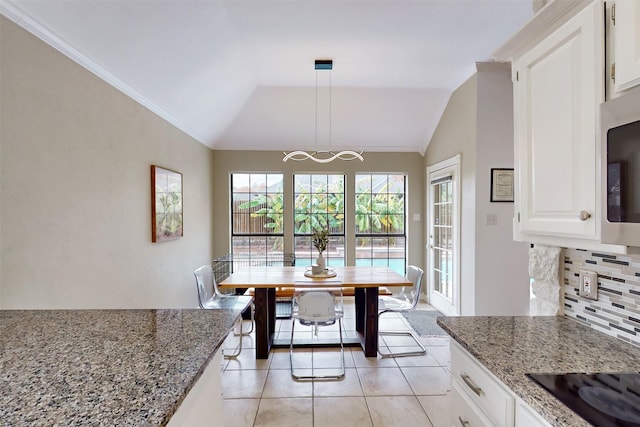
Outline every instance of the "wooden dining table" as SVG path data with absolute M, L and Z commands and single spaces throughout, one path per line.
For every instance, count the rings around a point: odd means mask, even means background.
M 354 288 L 355 304 L 355 325 L 358 337 L 355 342 L 361 346 L 366 357 L 377 357 L 378 341 L 378 296 L 380 287 L 411 286 L 411 282 L 390 268 L 361 266 L 334 267 L 335 277 L 311 278 L 305 276 L 306 267 L 286 267 L 254 266 L 240 268 L 219 284 L 221 288 L 254 288 L 256 351 L 256 358 L 261 359 L 268 358 L 271 347 L 285 345 L 274 341 L 276 318 L 276 288 L 293 290 L 297 283 L 304 282 L 306 286 L 310 283 L 320 286 L 339 286 L 343 288 Z M 345 344 L 355 344 L 346 338 Z

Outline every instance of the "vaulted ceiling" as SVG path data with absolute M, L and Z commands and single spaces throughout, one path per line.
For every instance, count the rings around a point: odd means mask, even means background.
M 452 92 L 475 72 L 475 62 L 489 60 L 492 53 L 532 16 L 531 0 L 288 0 L 193 1 L 189 0 L 119 1 L 79 0 L 0 0 L 0 11 L 207 146 L 216 149 L 255 150 L 330 149 L 424 152 Z M 314 59 L 334 59 L 333 71 L 314 71 Z

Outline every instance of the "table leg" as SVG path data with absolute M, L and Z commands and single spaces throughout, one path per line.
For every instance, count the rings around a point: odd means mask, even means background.
M 256 359 L 268 359 L 275 329 L 275 288 L 256 288 L 254 293 L 255 315 Z
M 377 357 L 378 343 L 378 287 L 365 288 L 365 301 L 364 320 L 365 324 L 363 349 L 366 357 Z
M 360 333 L 364 332 L 365 318 L 365 290 L 362 288 L 355 288 L 355 296 L 354 300 L 355 306 L 355 323 L 356 331 L 360 332 Z

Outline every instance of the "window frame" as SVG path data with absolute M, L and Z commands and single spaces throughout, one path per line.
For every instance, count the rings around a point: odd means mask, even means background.
M 284 201 L 284 174 L 281 172 L 235 172 L 230 174 L 230 203 L 229 210 L 231 218 L 230 225 L 230 253 L 237 258 L 241 257 L 246 259 L 250 264 L 253 259 L 262 261 L 269 258 L 271 255 L 284 253 L 284 243 L 287 226 L 285 218 L 284 207 L 282 204 Z M 251 229 L 255 226 L 249 224 L 249 230 L 245 232 L 236 230 L 237 221 L 240 215 L 246 215 L 251 216 L 251 209 L 257 206 L 251 206 L 247 207 L 248 212 L 241 212 L 237 211 L 236 201 L 240 201 L 235 196 L 239 194 L 246 194 L 248 198 L 247 204 L 254 200 L 254 196 L 261 196 L 265 198 L 265 205 L 261 209 L 269 209 L 268 202 L 269 196 L 280 195 L 280 203 L 279 212 L 272 215 L 280 215 L 281 227 L 280 232 L 269 232 L 265 230 L 262 232 L 257 232 Z M 241 176 L 248 176 L 248 187 L 247 191 L 234 191 L 235 187 L 235 178 Z M 235 242 L 237 238 L 247 238 L 249 241 L 249 251 L 237 252 Z M 264 191 L 258 191 L 252 187 L 252 179 L 253 175 L 257 176 L 262 175 L 264 178 Z M 280 177 L 280 191 L 270 192 L 269 189 L 270 176 L 275 176 L 277 181 Z M 254 239 L 263 239 L 262 245 L 264 249 L 264 253 L 255 253 L 254 246 L 251 242 Z M 273 250 L 275 243 L 270 239 L 280 239 L 279 250 Z M 265 214 L 265 219 L 259 222 L 264 222 L 264 226 L 270 223 Z M 256 248 L 261 245 L 255 245 Z
M 355 256 L 354 261 L 355 265 L 363 265 L 362 261 L 369 260 L 369 265 L 374 266 L 383 264 L 375 260 L 386 260 L 386 266 L 390 268 L 394 268 L 391 264 L 392 259 L 403 259 L 402 271 L 397 271 L 402 274 L 406 274 L 407 254 L 407 174 L 403 173 L 377 172 L 359 172 L 354 174 L 355 183 L 353 196 L 355 209 L 354 216 L 355 223 L 354 236 Z M 389 206 L 390 196 L 396 194 L 400 194 L 402 198 L 402 212 L 393 215 L 402 215 L 402 232 L 374 232 L 371 228 L 369 232 L 359 231 L 358 215 L 363 215 L 359 212 L 358 203 L 358 198 L 362 195 L 369 195 L 371 200 L 380 194 L 386 194 L 387 198 L 387 207 L 384 212 L 390 212 Z M 362 246 L 359 244 L 360 239 L 375 239 L 378 238 L 387 240 L 386 248 L 387 248 L 386 258 L 375 258 L 374 253 L 375 248 L 373 244 L 370 245 L 370 257 L 358 258 L 358 248 Z M 374 192 L 373 184 L 375 176 L 385 176 L 388 187 L 391 176 L 402 176 L 402 191 L 382 192 Z M 391 253 L 391 239 L 402 239 L 404 243 L 402 245 L 402 257 L 398 258 L 389 256 Z M 359 190 L 359 181 L 367 175 L 370 179 L 370 184 L 367 191 L 363 191 Z M 374 213 L 368 213 L 364 215 L 374 216 Z
M 309 225 L 309 230 L 301 233 L 298 226 L 296 217 L 299 215 L 307 215 L 311 217 L 315 215 L 326 216 L 324 223 L 319 226 L 323 227 L 330 222 L 328 217 L 332 215 L 337 216 L 342 216 L 341 221 L 341 232 L 332 231 L 332 227 L 329 227 L 329 242 L 326 250 L 323 254 L 327 265 L 338 266 L 342 266 L 346 264 L 346 209 L 345 205 L 346 199 L 346 182 L 347 176 L 343 173 L 317 172 L 313 173 L 296 173 L 292 174 L 293 187 L 292 195 L 293 219 L 293 230 L 294 252 L 296 260 L 305 260 L 312 264 L 319 254 L 311 243 L 313 231 L 313 225 Z M 326 210 L 322 212 L 315 211 L 311 209 L 304 211 L 300 211 L 296 206 L 296 202 L 299 196 L 305 195 L 308 194 L 312 200 L 314 195 L 322 195 L 328 200 L 331 194 L 341 196 L 341 209 L 332 213 L 329 210 L 329 204 L 327 203 Z M 317 177 L 326 177 L 327 183 L 324 192 L 316 192 L 312 191 L 314 187 L 314 179 Z M 309 181 L 310 191 L 306 193 L 298 191 L 297 178 L 309 176 Z M 333 177 L 333 179 L 341 179 L 342 183 L 342 187 L 341 192 L 330 191 L 329 177 Z M 304 245 L 309 247 L 309 254 L 302 254 L 298 248 L 300 240 L 305 241 Z M 341 245 L 342 251 L 338 250 Z M 340 197 L 337 198 L 339 202 Z M 320 229 L 316 227 L 315 230 Z

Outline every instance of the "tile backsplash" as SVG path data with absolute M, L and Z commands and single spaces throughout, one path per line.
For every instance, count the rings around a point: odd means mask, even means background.
M 564 294 L 564 315 L 576 319 L 599 331 L 640 347 L 640 256 L 634 255 L 614 255 L 578 249 L 564 248 L 563 280 Z M 582 297 L 578 294 L 580 270 L 588 270 L 596 272 L 598 276 L 598 300 L 594 301 Z

